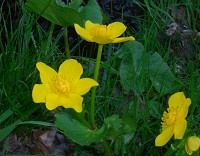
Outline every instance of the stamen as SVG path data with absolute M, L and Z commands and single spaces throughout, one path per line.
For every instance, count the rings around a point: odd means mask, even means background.
M 162 130 L 164 130 L 169 127 L 173 125 L 175 123 L 176 119 L 177 112 L 177 108 L 175 108 L 171 107 L 173 108 L 168 108 L 167 111 L 166 110 L 163 114 L 163 117 L 161 118 L 162 120 L 161 125 L 162 123 Z
M 60 95 L 65 95 L 65 96 L 69 94 L 69 92 L 72 92 L 73 88 L 73 86 L 72 79 L 67 78 L 63 75 L 58 75 L 54 77 L 51 82 L 50 85 L 52 92 Z

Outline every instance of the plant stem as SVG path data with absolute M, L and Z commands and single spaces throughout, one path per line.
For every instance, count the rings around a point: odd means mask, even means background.
M 92 90 L 91 102 L 90 113 L 90 121 L 92 125 L 92 127 L 95 129 L 96 128 L 95 121 L 94 113 L 95 109 L 95 105 L 96 91 L 96 87 L 93 87 Z M 103 47 L 103 45 L 99 44 L 98 49 L 97 57 L 96 59 L 96 63 L 94 75 L 94 80 L 97 81 L 98 79 L 99 70 L 101 58 Z
M 68 36 L 68 31 L 67 27 L 64 27 L 64 35 L 65 49 L 67 59 L 70 59 L 71 58 L 70 53 L 69 47 Z
M 105 152 L 105 156 L 112 156 L 112 153 L 109 146 L 106 141 L 103 141 L 102 144 L 104 148 Z

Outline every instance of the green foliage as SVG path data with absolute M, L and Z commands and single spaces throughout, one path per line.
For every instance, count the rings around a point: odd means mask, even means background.
M 97 142 L 101 142 L 103 138 L 102 138 L 104 134 L 104 127 L 100 128 L 102 129 L 92 130 L 90 129 L 85 125 L 77 120 L 73 118 L 68 114 L 67 113 L 63 113 L 61 114 L 57 114 L 55 115 L 56 121 L 55 120 L 56 127 L 57 127 L 62 130 L 67 137 L 73 141 L 83 146 L 83 145 L 87 145 L 88 146 L 92 143 Z
M 78 10 L 83 1 L 84 0 L 71 0 L 71 3 L 70 1 L 68 5 L 69 7 L 70 8 L 77 10 Z
M 161 103 L 160 103 L 156 101 L 151 100 L 151 101 L 148 102 L 149 111 L 150 115 L 157 119 L 161 119 L 162 115 L 161 113 L 160 115 L 160 111 Z
M 84 20 L 90 20 L 97 23 L 102 23 L 103 19 L 108 19 L 105 15 L 101 10 L 101 9 L 98 4 L 95 0 L 89 0 L 88 4 L 84 7 L 80 6 L 82 4 L 82 0 L 74 0 L 72 1 L 68 4 L 66 4 L 60 0 L 41 0 L 43 1 L 37 0 L 27 0 L 26 5 L 27 9 L 38 14 L 43 17 L 52 22 L 58 25 L 65 27 L 74 25 L 74 23 L 78 23 L 79 25 L 83 25 Z
M 30 11 L 35 12 L 48 20 L 58 25 L 60 25 L 64 27 L 69 26 L 73 26 L 74 23 L 77 23 L 81 25 L 83 24 L 83 20 L 80 14 L 75 10 L 71 8 L 59 6 L 55 1 L 56 0 L 29 0 L 26 2 L 26 6 Z
M 144 91 L 144 86 L 142 76 L 142 56 L 144 48 L 142 44 L 136 41 L 130 41 L 126 43 L 117 51 L 117 53 L 122 60 L 121 62 L 120 69 L 119 68 L 121 83 L 125 90 L 129 90 L 127 91 L 133 90 L 140 93 Z
M 81 4 L 82 4 L 83 0 L 72 0 L 69 2 L 67 3 L 69 4 L 64 4 L 66 3 L 61 0 L 55 0 L 56 4 L 60 5 L 59 6 L 72 8 L 73 9 L 77 11 Z
M 173 89 L 173 86 L 175 82 L 175 77 L 171 71 L 169 67 L 163 60 L 161 56 L 156 52 L 152 55 L 149 53 L 143 54 L 144 48 L 142 44 L 136 41 L 132 41 L 130 42 L 124 43 L 124 44 L 117 52 L 118 57 L 122 59 L 119 71 L 120 71 L 120 73 L 121 83 L 125 90 L 129 91 L 133 90 L 138 93 L 140 93 L 144 92 L 145 86 L 147 89 L 147 78 L 149 78 L 152 82 L 152 84 L 159 93 L 164 94 L 168 93 L 169 91 Z
M 0 129 L 0 142 L 5 138 L 17 127 L 17 123 L 21 122 L 21 120 L 17 120 L 16 122 L 11 124 L 7 126 L 2 129 Z
M 113 115 L 109 117 L 108 117 L 104 120 L 104 124 L 106 128 L 105 133 L 105 134 L 104 138 L 107 140 L 111 140 L 112 145 L 113 143 L 114 154 L 119 155 L 126 153 L 126 147 L 130 142 L 133 137 L 135 128 L 133 125 L 133 122 L 129 122 L 130 120 L 130 118 L 126 117 L 122 119 L 120 119 L 118 115 Z
M 175 82 L 175 77 L 171 71 L 168 65 L 164 61 L 160 55 L 156 52 L 154 54 L 149 57 L 149 62 L 148 67 L 150 79 L 151 80 L 153 85 L 157 91 L 158 92 L 162 94 L 166 94 L 167 93 L 171 90 L 173 89 Z
M 6 110 L 1 116 L 0 114 L 0 123 L 4 121 L 8 118 L 13 114 L 13 111 L 10 109 Z
M 94 23 L 102 23 L 103 19 L 103 15 L 102 14 L 101 9 L 98 4 L 96 0 L 89 0 L 89 1 L 85 7 L 80 11 L 81 14 L 85 20 L 90 20 Z
M 91 144 L 95 142 L 101 142 L 104 138 L 108 143 L 114 155 L 155 155 L 159 156 L 164 155 L 186 155 L 184 148 L 183 149 L 171 147 L 170 143 L 174 144 L 174 140 L 161 148 L 156 148 L 154 142 L 156 137 L 160 132 L 161 127 L 160 122 L 163 111 L 167 104 L 167 95 L 163 97 L 163 94 L 171 94 L 177 91 L 184 91 L 187 96 L 191 98 L 192 102 L 187 120 L 191 136 L 196 130 L 198 136 L 200 135 L 198 131 L 200 122 L 199 113 L 200 88 L 199 59 L 199 42 L 195 37 L 192 41 L 194 54 L 195 58 L 183 58 L 181 51 L 174 49 L 179 47 L 181 42 L 174 42 L 173 37 L 165 37 L 165 28 L 173 19 L 169 12 L 174 10 L 170 7 L 178 5 L 177 1 L 149 1 L 145 0 L 144 4 L 137 2 L 137 7 L 142 7 L 144 14 L 142 17 L 134 16 L 132 20 L 136 20 L 139 29 L 138 33 L 133 30 L 128 29 L 128 34 L 132 33 L 137 40 L 133 42 L 122 43 L 119 47 L 115 45 L 104 46 L 105 57 L 102 60 L 100 76 L 103 75 L 99 80 L 98 94 L 96 99 L 97 103 L 96 116 L 96 123 L 101 129 L 91 130 L 78 118 L 83 116 L 60 114 L 56 115 L 56 124 L 69 138 L 82 145 L 86 145 L 102 154 L 103 150 L 99 144 Z M 33 104 L 31 96 L 31 91 L 34 84 L 38 82 L 38 72 L 35 67 L 36 62 L 42 61 L 55 67 L 63 61 L 66 57 L 60 49 L 62 32 L 54 32 L 54 24 L 51 25 L 49 29 L 44 29 L 26 11 L 23 5 L 23 1 L 21 0 L 17 20 L 12 20 L 12 15 L 11 11 L 7 14 L 2 12 L 5 3 L 1 6 L 0 19 L 1 23 L 0 28 L 0 121 L 0 142 L 23 124 L 25 128 L 29 129 L 31 124 L 49 127 L 55 126 L 52 112 L 45 110 L 43 104 Z M 68 4 L 64 4 L 61 0 L 53 1 L 39 0 L 28 0 L 26 7 L 60 26 L 72 26 L 74 22 L 81 24 L 89 18 L 85 17 L 96 18 L 92 15 L 98 14 L 97 22 L 101 23 L 102 18 L 100 13 L 101 9 L 96 6 L 96 2 L 91 0 L 84 6 L 81 5 L 82 0 L 71 0 Z M 91 49 L 87 49 L 79 42 L 71 50 L 80 56 L 72 56 L 78 58 L 85 67 L 86 71 L 89 75 L 93 75 L 93 67 L 95 63 L 93 56 L 95 48 L 92 43 Z M 185 7 L 190 17 L 187 22 L 192 21 L 191 25 L 194 30 L 197 18 L 193 10 L 199 10 L 199 1 L 195 1 L 191 3 L 182 1 L 181 6 Z M 117 50 L 117 56 L 121 59 L 120 72 L 118 72 L 119 59 L 111 55 Z M 89 103 L 91 96 L 88 94 L 83 96 L 85 104 Z M 81 146 L 81 152 L 87 155 L 87 151 Z M 199 151 L 192 154 L 199 155 Z M 49 121 L 49 122 L 42 122 L 36 120 Z M 185 142 L 182 139 L 182 148 Z M 134 6 L 136 1 L 131 1 Z M 72 16 L 78 19 L 70 19 Z M 94 22 L 97 19 L 89 19 Z M 87 110 L 84 115 L 87 118 Z M 80 155 L 80 151 L 74 154 Z M 176 79 L 183 84 L 177 83 Z M 55 13 L 63 15 L 53 15 Z M 123 85 L 122 89 L 119 81 Z M 113 114 L 119 114 L 117 115 L 109 116 Z M 171 46 L 175 44 L 175 48 Z M 71 149 L 73 153 L 75 149 Z

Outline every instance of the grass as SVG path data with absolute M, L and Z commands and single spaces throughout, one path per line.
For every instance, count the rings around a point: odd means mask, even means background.
M 98 89 L 96 113 L 96 121 L 99 128 L 103 123 L 105 118 L 114 114 L 124 117 L 128 111 L 131 115 L 133 124 L 135 130 L 132 139 L 127 146 L 120 143 L 120 139 L 113 146 L 113 151 L 119 155 L 134 155 L 163 155 L 170 147 L 170 143 L 163 147 L 155 147 L 154 144 L 155 137 L 160 133 L 160 118 L 163 112 L 167 107 L 167 100 L 170 95 L 178 91 L 184 91 L 185 94 L 192 99 L 192 103 L 187 120 L 189 126 L 195 130 L 199 129 L 200 116 L 200 62 L 200 45 L 197 38 L 191 38 L 192 52 L 187 55 L 183 54 L 183 46 L 180 38 L 174 40 L 172 37 L 167 36 L 165 32 L 166 26 L 173 22 L 177 19 L 170 14 L 172 6 L 178 7 L 182 6 L 185 8 L 187 17 L 186 23 L 189 30 L 194 31 L 197 29 L 197 25 L 199 18 L 197 12 L 200 8 L 200 1 L 192 2 L 188 0 L 176 1 L 178 0 L 163 1 L 152 1 L 144 0 L 144 3 L 139 3 L 138 7 L 140 6 L 145 13 L 141 16 L 132 16 L 133 19 L 137 21 L 138 29 L 137 33 L 134 29 L 128 28 L 126 33 L 135 36 L 137 40 L 143 44 L 145 48 L 144 52 L 158 52 L 169 66 L 175 76 L 177 81 L 172 90 L 164 96 L 155 91 L 150 81 L 144 93 L 139 96 L 134 92 L 128 92 L 123 89 L 120 83 L 119 66 L 118 62 L 121 61 L 113 54 L 124 44 L 114 45 L 105 45 L 104 49 L 99 81 L 101 84 Z M 33 85 L 39 82 L 39 74 L 35 67 L 36 62 L 41 61 L 56 69 L 65 58 L 63 43 L 62 29 L 46 21 L 38 22 L 38 17 L 26 11 L 23 0 L 16 4 L 19 10 L 17 20 L 13 21 L 14 14 L 11 8 L 7 9 L 7 13 L 4 12 L 6 4 L 2 4 L 0 18 L 0 36 L 1 38 L 0 47 L 0 125 L 1 129 L 18 121 L 38 121 L 53 122 L 53 113 L 46 110 L 43 105 L 33 103 L 31 95 Z M 72 57 L 77 59 L 86 66 L 84 76 L 92 76 L 94 70 L 95 58 L 94 52 L 98 47 L 94 44 L 84 49 L 85 42 L 79 39 L 77 43 L 70 42 L 70 46 Z M 28 124 L 16 127 L 16 131 L 20 131 L 22 127 L 30 132 L 32 127 Z M 90 94 L 86 94 L 84 101 L 85 108 L 89 107 L 90 99 Z M 154 114 L 154 105 L 158 111 L 157 114 Z M 42 23 L 46 24 L 47 26 L 40 25 Z M 135 4 L 134 0 L 129 2 Z M 77 146 L 76 153 L 80 147 Z

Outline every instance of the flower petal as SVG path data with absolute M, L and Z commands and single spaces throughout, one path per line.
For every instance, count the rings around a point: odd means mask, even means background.
M 75 78 L 79 79 L 83 72 L 83 70 L 82 65 L 75 60 L 73 59 L 69 59 L 65 61 L 60 65 L 59 70 L 59 72 L 57 72 L 61 75 L 67 75 L 65 76 Z
M 85 23 L 85 27 L 87 31 L 88 29 L 88 31 L 92 28 L 98 25 L 99 25 L 101 24 L 93 23 L 89 20 L 88 19 Z
M 186 142 L 185 144 L 185 150 L 188 155 L 192 155 L 193 152 L 190 150 Z
M 82 78 L 84 79 L 80 79 L 77 84 L 77 87 L 75 93 L 76 91 L 76 94 L 80 95 L 84 95 L 85 94 L 89 91 L 91 87 L 98 86 L 99 85 L 95 80 L 88 78 Z
M 113 39 L 120 36 L 121 35 L 125 32 L 126 28 L 126 27 L 123 23 L 119 22 L 114 22 L 112 23 L 107 26 L 107 30 L 108 34 L 112 35 L 110 37 Z
M 51 91 L 49 86 L 42 84 L 35 84 L 32 91 L 32 97 L 34 102 L 37 103 L 45 103 L 47 94 L 49 94 Z
M 45 64 L 46 63 L 40 62 L 39 61 L 36 65 L 36 66 L 40 73 L 40 78 L 42 83 L 47 84 L 52 80 L 52 77 L 55 77 L 57 74 L 57 72 L 53 69 Z
M 63 99 L 62 103 L 63 107 L 68 108 L 72 108 L 77 112 L 82 112 L 82 104 L 83 98 L 81 96 L 74 94 L 69 94 L 67 98 Z
M 174 126 L 174 138 L 177 139 L 182 139 L 184 135 L 187 125 L 187 121 L 184 119 L 180 120 L 177 120 Z
M 187 101 L 186 98 L 183 92 L 178 92 L 172 95 L 171 96 L 168 101 L 169 107 L 178 107 L 184 105 L 182 104 L 186 105 L 190 105 L 191 103 L 190 99 L 189 101 L 188 99 L 190 98 L 187 98 Z
M 189 106 L 191 103 L 191 101 L 188 97 L 184 102 L 184 104 L 183 102 L 180 108 L 179 108 L 177 117 L 178 121 L 180 119 L 185 119 L 188 113 Z
M 155 146 L 163 146 L 169 141 L 173 134 L 173 127 L 168 127 L 170 128 L 165 129 L 161 134 L 156 137 L 155 142 Z
M 87 29 L 81 27 L 77 24 L 74 24 L 75 29 L 77 33 L 78 34 L 84 39 L 89 42 L 94 42 L 92 39 L 92 37 L 88 31 L 89 30 L 85 30 Z
M 122 37 L 113 39 L 112 43 L 118 43 L 128 41 L 135 40 L 135 38 L 131 36 L 129 37 Z
M 93 37 L 94 42 L 98 43 L 99 44 L 107 44 L 112 43 L 113 40 L 106 36 L 96 36 L 98 37 Z
M 62 104 L 58 101 L 61 101 L 60 97 L 61 99 L 62 97 L 63 96 L 53 93 L 49 94 L 46 96 L 46 107 L 48 110 L 52 110 L 60 106 L 62 106 Z

